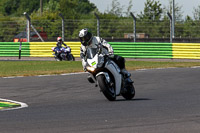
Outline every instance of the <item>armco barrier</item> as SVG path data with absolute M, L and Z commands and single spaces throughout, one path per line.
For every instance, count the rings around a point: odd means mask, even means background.
M 56 42 L 30 42 L 30 56 L 33 57 L 53 57 L 52 53 L 53 53 L 51 49 L 52 47 L 56 47 Z M 71 51 L 75 58 L 76 57 L 80 57 L 80 49 L 81 43 L 79 42 L 65 42 L 71 49 Z
M 112 46 L 114 50 L 114 54 L 116 54 L 122 56 L 126 58 L 161 58 L 192 59 L 200 59 L 200 43 L 147 43 L 135 42 L 137 43 L 129 42 L 109 42 Z M 28 43 L 26 42 L 22 42 L 21 52 L 21 56 L 34 57 L 53 57 L 52 53 L 51 48 L 56 46 L 56 42 L 32 42 Z M 0 42 L 0 56 L 19 56 L 19 47 L 20 43 L 18 42 Z M 72 50 L 72 54 L 76 57 L 80 57 L 80 46 L 81 46 L 80 42 L 64 42 L 69 46 L 70 46 Z
M 173 46 L 173 58 L 186 59 L 200 59 L 200 43 L 173 43 L 172 48 Z
M 142 43 L 136 42 L 138 43 L 126 42 L 110 42 L 114 50 L 114 53 L 121 56 L 131 58 L 172 58 L 172 44 L 170 43 Z
M 0 42 L 0 56 L 11 56 L 16 57 L 14 56 L 19 56 L 19 49 L 20 43 L 8 42 Z M 21 56 L 25 56 L 29 57 L 30 55 L 29 43 L 22 43 L 21 49 L 22 53 L 21 51 Z

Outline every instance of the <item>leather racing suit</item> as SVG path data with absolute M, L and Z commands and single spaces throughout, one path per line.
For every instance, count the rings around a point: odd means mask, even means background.
M 85 55 L 86 57 L 86 52 L 87 48 L 96 48 L 97 50 L 98 46 L 98 45 L 102 45 L 107 51 L 103 51 L 108 54 L 113 54 L 113 50 L 112 46 L 103 39 L 99 37 L 93 36 L 89 46 L 85 46 L 81 44 L 80 52 L 80 56 L 82 60 L 82 65 L 84 70 L 85 70 L 86 64 Z

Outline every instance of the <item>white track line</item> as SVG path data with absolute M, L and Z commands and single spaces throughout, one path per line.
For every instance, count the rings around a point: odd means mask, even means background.
M 194 67 L 190 67 L 193 68 L 200 68 L 200 66 L 192 66 Z
M 83 74 L 88 72 L 77 72 L 77 73 L 64 73 L 64 74 L 54 74 L 54 75 L 37 75 L 37 76 L 35 76 L 35 77 L 48 77 L 48 76 L 58 76 L 58 75 L 61 75 L 61 76 L 66 76 L 66 75 L 77 75 L 77 74 Z M 30 77 L 30 76 L 11 76 L 11 77 L 1 77 L 1 78 L 5 78 L 5 79 L 13 79 L 13 78 Z M 34 76 L 33 76 L 34 77 Z
M 195 66 L 191 67 L 175 67 L 161 68 L 154 68 L 142 69 L 138 69 L 134 71 L 142 71 L 153 70 L 157 70 L 170 69 L 183 68 L 191 68 L 195 69 L 196 68 L 200 68 L 200 66 Z

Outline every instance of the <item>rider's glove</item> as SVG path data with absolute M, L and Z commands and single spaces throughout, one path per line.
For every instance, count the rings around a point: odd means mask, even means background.
M 84 72 L 88 71 L 87 70 L 86 67 L 83 67 Z
M 115 53 L 113 51 L 109 51 L 109 55 L 113 55 Z
M 83 58 L 82 61 L 83 70 L 86 71 L 86 64 L 87 64 L 85 60 Z
M 98 52 L 99 55 L 102 51 L 102 44 L 100 42 L 97 46 Z

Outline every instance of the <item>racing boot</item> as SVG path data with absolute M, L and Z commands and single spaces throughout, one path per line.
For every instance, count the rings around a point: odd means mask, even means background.
M 125 79 L 126 78 L 127 78 L 131 76 L 131 74 L 124 68 L 122 70 L 121 68 L 121 73 Z
M 122 74 L 123 78 L 123 86 L 121 90 L 122 95 L 123 93 L 126 94 L 127 93 L 129 89 L 127 88 L 130 88 L 129 85 L 132 85 L 133 82 L 130 77 L 131 77 L 131 75 L 125 68 L 120 70 L 122 71 L 120 73 Z

